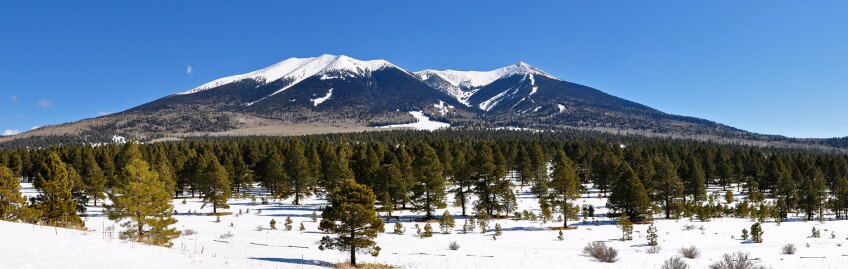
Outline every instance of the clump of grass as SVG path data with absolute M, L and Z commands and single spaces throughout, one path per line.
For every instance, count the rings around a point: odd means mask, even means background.
M 460 245 L 455 241 L 454 241 L 449 244 L 449 248 L 450 250 L 454 250 L 455 251 L 460 249 Z

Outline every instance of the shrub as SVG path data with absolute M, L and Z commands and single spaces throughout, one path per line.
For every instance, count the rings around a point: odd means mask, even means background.
M 617 261 L 617 250 L 612 247 L 608 247 L 602 242 L 592 242 L 583 248 L 583 253 L 590 256 L 594 258 L 598 261 L 608 263 L 613 263 Z
M 198 233 L 195 230 L 191 229 L 186 229 L 182 231 L 182 235 L 184 236 L 188 236 L 193 235 Z
M 276 230 L 276 223 L 275 219 L 272 219 L 269 223 L 270 227 L 272 230 Z
M 689 269 L 690 267 L 686 264 L 684 260 L 678 257 L 674 257 L 667 260 L 666 260 L 661 268 L 662 269 Z
M 797 247 L 793 244 L 787 244 L 782 247 L 782 254 L 788 255 L 792 255 L 796 253 L 797 249 Z
M 751 233 L 752 241 L 755 243 L 762 243 L 763 239 L 762 238 L 763 231 L 761 226 L 759 222 L 755 223 L 751 226 Z
M 748 253 L 741 252 L 737 252 L 732 254 L 724 254 L 722 258 L 718 261 L 714 263 L 709 266 L 710 269 L 765 269 L 765 267 L 758 265 L 750 258 Z
M 690 259 L 694 259 L 700 256 L 700 252 L 695 246 L 692 246 L 688 247 L 684 247 L 680 249 L 680 252 L 683 257 Z
M 405 230 L 403 226 L 400 222 L 395 222 L 394 229 L 393 233 L 399 235 L 403 235 L 405 231 Z
M 460 249 L 460 245 L 455 241 L 452 241 L 449 245 L 449 249 L 455 251 Z
M 424 227 L 424 232 L 422 236 L 423 237 L 432 237 L 433 233 L 432 232 L 432 225 L 431 227 L 430 223 L 426 223 Z
M 655 254 L 661 251 L 661 247 L 657 246 L 649 246 L 646 248 L 646 252 L 650 254 Z
M 234 236 L 231 232 L 227 232 L 226 234 L 222 234 L 219 238 L 221 239 L 225 239 L 230 238 Z

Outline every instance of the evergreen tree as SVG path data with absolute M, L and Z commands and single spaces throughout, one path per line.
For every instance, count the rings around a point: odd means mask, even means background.
M 272 152 L 269 155 L 257 164 L 257 171 L 256 176 L 264 188 L 270 191 L 271 195 L 277 195 L 281 189 L 282 183 L 286 181 L 288 176 L 284 168 L 283 159 L 277 152 Z
M 684 186 L 678 177 L 673 164 L 667 156 L 660 156 L 656 161 L 654 178 L 653 181 L 655 193 L 655 200 L 661 202 L 666 218 L 670 218 L 671 212 L 675 207 L 678 199 L 682 199 L 684 195 Z
M 657 238 L 658 240 L 657 230 L 653 223 L 651 223 L 648 228 L 647 231 L 648 246 L 654 246 L 658 245 Z
M 751 237 L 753 242 L 756 243 L 762 243 L 762 237 L 763 231 L 761 226 L 759 222 L 755 223 L 751 226 Z
M 10 169 L 0 165 L 0 220 L 16 220 L 21 218 L 22 211 L 25 210 L 26 202 L 26 198 L 20 194 L 20 183 L 18 179 L 13 176 L 13 171 Z
M 107 206 L 107 212 L 109 219 L 118 221 L 126 219 L 130 221 L 121 224 L 127 229 L 121 237 L 141 242 L 169 247 L 173 244 L 169 242 L 180 235 L 178 231 L 168 226 L 176 223 L 176 219 L 172 218 L 173 208 L 170 204 L 171 196 L 165 187 L 164 183 L 160 181 L 157 172 L 150 169 L 148 163 L 139 159 L 131 160 L 121 171 L 123 184 L 114 188 L 110 198 L 114 204 Z
M 554 164 L 551 183 L 550 182 L 551 189 L 548 200 L 554 207 L 560 210 L 564 217 L 563 227 L 568 227 L 567 222 L 568 218 L 576 218 L 577 212 L 577 207 L 570 202 L 579 198 L 581 193 L 581 188 L 579 179 L 570 159 L 565 154 L 563 150 L 558 150 Z
M 37 197 L 38 203 L 37 208 L 41 211 L 43 220 L 49 225 L 68 227 L 81 227 L 85 225 L 77 214 L 76 205 L 72 192 L 74 185 L 74 181 L 72 172 L 66 164 L 62 161 L 57 153 L 53 152 L 48 155 L 46 162 L 41 165 L 42 170 L 36 177 L 35 185 L 41 194 Z
M 350 178 L 338 185 L 329 196 L 330 205 L 324 208 L 319 229 L 324 232 L 337 235 L 335 237 L 325 236 L 320 240 L 319 249 L 338 249 L 344 251 L 350 251 L 351 265 L 356 266 L 356 252 L 367 251 L 376 256 L 379 252 L 379 248 L 374 241 L 379 232 L 383 229 L 383 221 L 377 217 L 375 210 L 375 196 L 366 186 L 358 184 Z
M 515 194 L 512 191 L 512 185 L 510 181 L 504 178 L 505 174 L 502 174 L 500 169 L 497 168 L 494 159 L 494 155 L 490 146 L 485 143 L 481 143 L 476 151 L 477 155 L 472 165 L 475 169 L 475 174 L 476 182 L 475 191 L 479 197 L 476 203 L 477 210 L 485 211 L 489 216 L 493 216 L 497 213 L 502 212 L 512 212 L 516 206 Z
M 103 172 L 100 168 L 91 151 L 85 151 L 83 159 L 82 169 L 80 175 L 81 176 L 84 188 L 84 193 L 93 201 L 95 206 L 97 205 L 97 200 L 105 198 L 106 186 L 107 181 Z
M 684 202 L 687 196 L 692 197 L 692 201 L 697 202 L 702 201 L 706 199 L 706 176 L 700 163 L 694 156 L 690 156 L 685 165 L 688 169 L 682 178 L 685 179 L 684 184 Z
M 470 165 L 469 159 L 474 157 L 469 147 L 463 147 L 463 149 L 455 154 L 453 161 L 454 173 L 451 178 L 454 188 L 452 191 L 454 194 L 454 205 L 460 207 L 462 211 L 462 216 L 466 216 L 466 210 L 469 199 L 472 194 L 472 189 L 475 185 L 474 174 L 474 170 Z
M 221 208 L 225 209 L 229 207 L 226 200 L 230 197 L 231 191 L 231 184 L 227 172 L 214 156 L 206 156 L 204 159 L 204 167 L 202 176 L 199 187 L 203 195 L 203 207 L 211 204 L 213 208 L 213 214 L 218 214 L 217 209 Z
M 443 234 L 450 234 L 451 230 L 455 227 L 455 221 L 454 217 L 450 214 L 450 212 L 446 210 L 442 215 L 442 218 L 439 220 L 440 228 L 441 229 Z
M 612 193 L 608 201 L 607 206 L 615 212 L 619 212 L 624 214 L 628 217 L 630 221 L 639 221 L 644 220 L 650 209 L 650 200 L 644 186 L 629 165 L 626 162 L 621 164 L 618 170 L 618 175 L 612 187 Z
M 443 169 L 435 152 L 429 145 L 421 145 L 416 148 L 416 156 L 413 166 L 413 172 L 416 184 L 412 188 L 412 201 L 418 210 L 425 211 L 425 219 L 431 219 L 435 210 L 446 206 L 445 201 L 445 179 L 442 174 Z
M 290 181 L 288 185 L 290 187 L 290 191 L 294 196 L 294 205 L 299 205 L 301 196 L 307 196 L 311 194 L 311 189 L 315 186 L 316 180 L 310 172 L 311 170 L 307 159 L 304 154 L 304 149 L 302 144 L 296 141 L 288 151 L 286 158 L 286 168 L 287 176 Z

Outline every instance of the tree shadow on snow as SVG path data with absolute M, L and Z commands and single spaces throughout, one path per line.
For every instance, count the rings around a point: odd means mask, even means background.
M 273 262 L 285 263 L 299 265 L 311 265 L 323 267 L 327 267 L 329 268 L 334 266 L 334 264 L 329 262 L 318 260 L 291 259 L 289 258 L 277 258 L 255 257 L 250 257 L 250 259 L 257 260 Z

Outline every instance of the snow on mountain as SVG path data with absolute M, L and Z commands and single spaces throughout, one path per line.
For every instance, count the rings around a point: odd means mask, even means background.
M 498 79 L 514 75 L 531 75 L 531 80 L 533 80 L 532 75 L 540 75 L 555 79 L 559 79 L 545 72 L 524 62 L 519 62 L 512 65 L 489 71 L 469 71 L 445 70 L 423 70 L 415 73 L 420 79 L 426 81 L 435 76 L 448 83 L 450 85 L 430 85 L 439 88 L 456 98 L 460 102 L 470 107 L 468 99 L 480 88 L 490 84 Z M 534 91 L 536 88 L 533 81 Z
M 346 76 L 361 75 L 373 71 L 388 67 L 398 68 L 398 67 L 384 60 L 375 60 L 365 61 L 359 60 L 343 55 L 335 55 L 325 54 L 317 57 L 305 58 L 291 58 L 265 68 L 259 70 L 244 74 L 226 77 L 209 82 L 191 90 L 180 93 L 178 94 L 191 94 L 247 79 L 252 79 L 264 83 L 268 83 L 282 79 L 290 81 L 286 86 L 268 96 L 274 95 L 287 89 L 308 78 L 316 75 L 323 74 L 322 79 L 339 78 Z M 337 71 L 341 74 L 326 75 L 332 71 Z M 263 99 L 246 104 L 250 105 Z
M 319 98 L 311 99 L 310 99 L 315 107 L 329 99 L 332 95 L 332 93 L 333 89 L 331 88 L 325 96 Z

